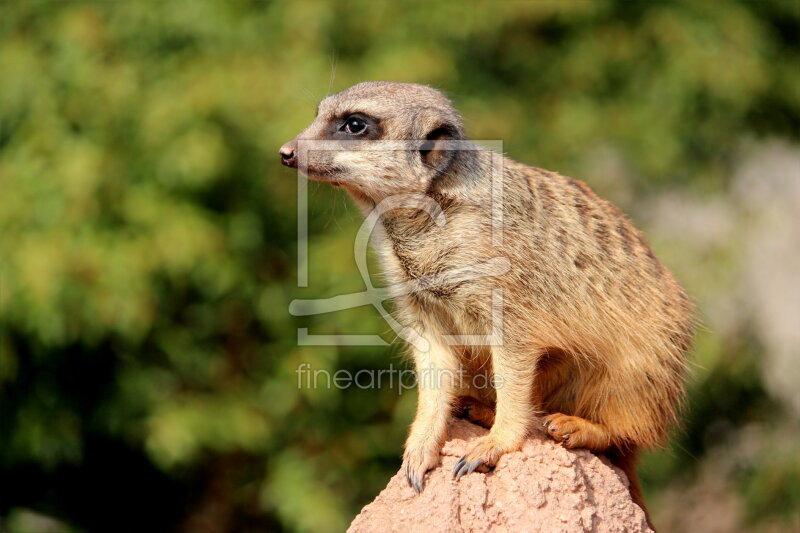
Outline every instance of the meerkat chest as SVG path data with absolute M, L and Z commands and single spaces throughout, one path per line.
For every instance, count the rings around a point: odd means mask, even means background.
M 392 240 L 384 244 L 380 252 L 383 268 L 387 281 L 394 286 L 400 286 L 410 292 L 416 292 L 432 287 L 435 278 L 443 276 L 458 264 L 458 249 L 452 246 L 446 251 L 429 242 L 419 242 L 415 240 Z
M 470 228 L 468 224 L 453 220 L 449 225 L 415 233 L 389 234 L 383 241 L 379 251 L 387 281 L 400 290 L 392 291 L 396 296 L 400 293 L 409 295 L 419 303 L 430 304 L 437 300 L 446 300 L 450 305 L 468 297 L 471 291 L 475 290 L 474 282 L 478 278 L 470 275 L 472 267 L 485 261 L 490 250 L 485 242 L 486 238 L 480 228 Z

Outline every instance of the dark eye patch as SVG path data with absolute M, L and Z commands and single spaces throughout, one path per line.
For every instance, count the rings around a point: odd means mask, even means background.
M 380 138 L 382 131 L 379 118 L 360 112 L 342 113 L 332 121 L 333 137 L 344 139 L 356 139 L 374 140 Z

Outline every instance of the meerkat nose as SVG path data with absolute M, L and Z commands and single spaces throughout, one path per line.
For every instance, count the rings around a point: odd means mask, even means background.
M 279 151 L 281 159 L 282 164 L 289 167 L 297 168 L 296 146 L 296 142 L 293 140 L 286 143 L 281 147 Z

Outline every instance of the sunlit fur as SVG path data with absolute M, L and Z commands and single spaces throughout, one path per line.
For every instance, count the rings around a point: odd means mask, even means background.
M 421 193 L 439 202 L 447 218 L 443 227 L 433 223 L 430 216 L 412 208 L 394 210 L 385 215 L 374 242 L 390 284 L 502 256 L 511 259 L 512 269 L 505 274 L 399 296 L 397 302 L 401 322 L 417 329 L 432 342 L 430 352 L 411 351 L 418 368 L 463 369 L 466 382 L 475 374 L 501 374 L 504 383 L 499 388 L 477 388 L 444 380 L 436 386 L 420 384 L 418 411 L 407 441 L 404 459 L 409 482 L 421 491 L 425 472 L 437 464 L 452 407 L 468 396 L 493 410 L 493 421 L 483 408 L 481 418 L 492 430 L 466 457 L 467 462 L 492 466 L 502 454 L 517 449 L 535 424 L 544 422 L 548 432 L 566 446 L 605 451 L 631 478 L 633 496 L 642 504 L 632 463 L 637 449 L 661 443 L 677 416 L 684 388 L 685 354 L 691 342 L 693 325 L 691 304 L 672 274 L 657 260 L 644 238 L 616 206 L 600 198 L 583 182 L 503 158 L 503 244 L 491 246 L 491 153 L 486 151 L 430 152 L 312 152 L 307 160 L 309 177 L 330 180 L 347 189 L 364 212 L 391 193 Z M 463 140 L 462 120 L 444 95 L 431 88 L 414 84 L 365 82 L 323 100 L 316 121 L 297 138 L 326 139 L 330 126 L 349 112 L 363 112 L 380 119 L 379 139 L 425 139 L 432 130 L 445 131 L 444 139 Z M 487 333 L 491 330 L 491 289 L 503 289 L 503 346 L 472 348 L 446 345 L 441 335 Z M 334 173 L 316 172 L 335 167 Z

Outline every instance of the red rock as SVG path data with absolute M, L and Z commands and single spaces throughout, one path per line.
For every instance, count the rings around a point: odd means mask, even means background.
M 455 482 L 450 471 L 458 459 L 465 453 L 468 443 L 485 434 L 486 430 L 462 420 L 453 420 L 449 429 L 450 438 L 442 449 L 440 465 L 426 475 L 424 491 L 418 496 L 407 482 L 402 471 L 398 472 L 374 501 L 363 508 L 347 530 L 352 533 L 393 532 L 537 532 L 649 532 L 644 513 L 631 499 L 625 474 L 604 459 L 584 450 L 567 450 L 542 433 L 535 433 L 526 442 L 520 451 L 504 455 L 493 472 L 485 473 L 474 472 Z

